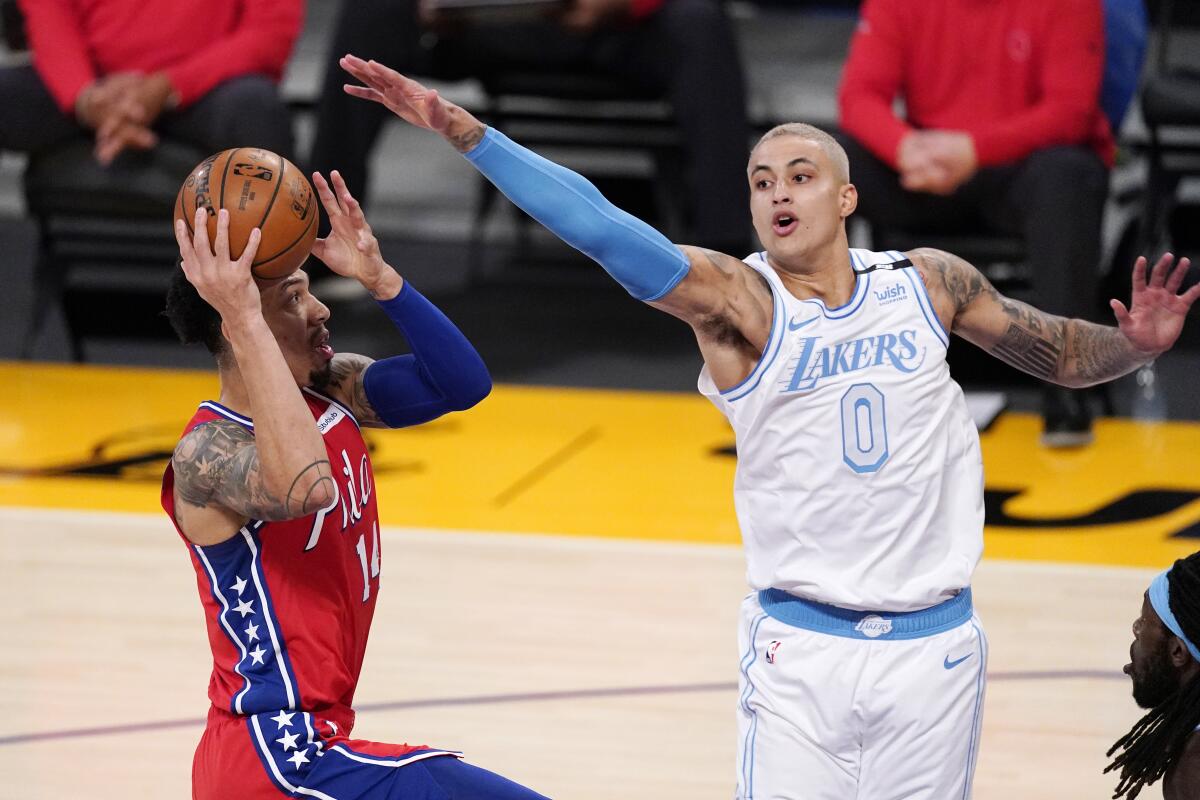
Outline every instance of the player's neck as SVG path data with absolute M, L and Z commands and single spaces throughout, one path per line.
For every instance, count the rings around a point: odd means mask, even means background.
M 1178 691 L 1184 691 L 1194 680 L 1200 680 L 1200 664 L 1193 659 L 1188 662 L 1180 671 L 1178 675 Z
M 249 396 L 244 380 L 235 364 L 219 363 L 219 371 L 220 391 L 218 402 L 223 406 L 236 413 L 252 419 L 251 407 Z
M 768 262 L 778 275 L 784 286 L 792 295 L 801 300 L 820 299 L 828 308 L 836 308 L 849 302 L 854 295 L 857 279 L 852 267 L 848 248 L 843 240 L 819 252 L 795 261 L 781 262 L 769 256 Z
M 1197 776 L 1200 772 L 1196 762 L 1200 762 L 1200 731 L 1193 731 L 1188 737 L 1181 753 L 1165 774 L 1163 784 L 1163 795 L 1166 800 L 1195 797 L 1198 786 Z
M 231 357 L 218 359 L 218 373 L 220 385 L 219 403 L 230 410 L 248 418 L 253 418 L 249 391 L 236 361 Z M 300 385 L 294 384 L 299 391 Z

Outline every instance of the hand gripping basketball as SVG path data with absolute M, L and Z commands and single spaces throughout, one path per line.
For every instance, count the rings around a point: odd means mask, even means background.
M 312 188 L 302 172 L 283 156 L 259 148 L 244 147 L 226 150 L 211 156 L 195 167 L 185 180 L 177 196 L 174 216 L 191 228 L 196 208 L 208 210 L 206 221 L 210 240 L 216 238 L 216 216 L 219 209 L 228 210 L 230 219 L 229 232 L 230 254 L 240 256 L 250 230 L 257 227 L 261 230 L 261 247 L 251 270 L 257 279 L 276 279 L 286 277 L 299 269 L 310 253 L 317 231 L 319 210 Z
M 219 313 L 224 321 L 228 322 L 261 312 L 261 295 L 250 271 L 261 240 L 261 231 L 256 227 L 250 231 L 246 246 L 238 259 L 231 259 L 229 241 L 229 211 L 220 209 L 217 215 L 217 232 L 213 246 L 209 245 L 206 209 L 199 208 L 193 222 L 195 234 L 190 236 L 183 220 L 175 220 L 175 233 L 180 252 L 182 269 L 189 282 L 196 288 L 201 297 Z

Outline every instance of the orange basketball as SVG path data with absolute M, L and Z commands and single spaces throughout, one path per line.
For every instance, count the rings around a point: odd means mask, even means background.
M 299 269 L 309 255 L 317 233 L 319 209 L 312 187 L 303 173 L 288 160 L 272 152 L 257 148 L 236 148 L 217 153 L 204 160 L 189 175 L 178 193 L 174 215 L 176 219 L 183 219 L 191 234 L 197 207 L 207 208 L 209 242 L 215 241 L 217 211 L 224 207 L 230 214 L 229 235 L 231 257 L 240 257 L 253 227 L 261 228 L 261 239 L 251 271 L 257 278 L 272 279 L 284 277 Z

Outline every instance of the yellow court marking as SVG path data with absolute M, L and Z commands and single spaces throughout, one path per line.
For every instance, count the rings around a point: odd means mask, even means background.
M 732 501 L 733 435 L 721 415 L 699 395 L 500 386 L 477 408 L 410 430 L 369 432 L 384 525 L 569 534 L 622 538 L 719 543 L 739 542 Z M 1038 420 L 1028 415 L 1005 414 L 982 438 L 992 516 L 1006 524 L 988 527 L 986 556 L 995 557 L 1160 567 L 1200 547 L 1200 540 L 1172 535 L 1190 527 L 1200 532 L 1200 478 L 1191 462 L 1200 448 L 1200 424 L 1173 422 L 1150 425 L 1121 420 L 1100 420 L 1094 446 L 1067 454 L 1038 447 Z M 158 510 L 158 482 L 167 456 L 199 400 L 215 398 L 217 381 L 211 372 L 0 363 L 0 379 L 7 388 L 0 418 L 0 505 L 152 512 Z

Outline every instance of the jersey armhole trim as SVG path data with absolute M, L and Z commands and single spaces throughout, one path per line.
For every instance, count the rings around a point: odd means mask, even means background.
M 759 360 L 749 375 L 735 386 L 723 391 L 719 391 L 719 396 L 726 402 L 733 402 L 753 392 L 761 381 L 762 377 L 778 355 L 784 336 L 784 319 L 785 309 L 782 298 L 768 277 L 767 284 L 772 294 L 773 304 L 773 319 L 767 346 Z
M 326 402 L 338 409 L 348 416 L 361 431 L 361 426 L 353 412 L 345 405 L 331 396 L 310 387 L 302 387 L 302 391 L 308 394 Z
M 213 412 L 242 425 L 253 431 L 254 426 L 252 420 L 237 413 L 214 401 L 202 401 L 199 407 Z
M 918 304 L 927 323 L 938 339 L 942 342 L 945 347 L 949 348 L 949 336 L 933 308 L 932 301 L 922 279 L 918 276 L 914 277 L 913 271 L 904 270 L 902 273 L 913 286 L 916 293 Z

